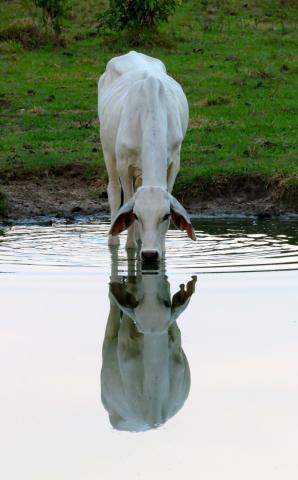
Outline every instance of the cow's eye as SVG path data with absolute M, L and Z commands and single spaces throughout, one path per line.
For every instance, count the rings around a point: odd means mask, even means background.
M 164 221 L 168 220 L 170 216 L 170 213 L 168 213 L 164 215 L 163 220 Z
M 164 303 L 165 307 L 170 308 L 171 307 L 171 303 L 169 301 L 165 300 Z

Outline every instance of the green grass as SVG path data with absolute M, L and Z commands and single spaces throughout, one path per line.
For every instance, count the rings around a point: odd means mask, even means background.
M 164 61 L 170 74 L 182 84 L 190 105 L 190 125 L 183 145 L 181 171 L 177 180 L 177 188 L 193 184 L 197 179 L 209 181 L 219 175 L 260 174 L 267 176 L 282 176 L 291 183 L 297 184 L 298 168 L 297 142 L 298 28 L 298 8 L 295 1 L 281 2 L 277 0 L 233 1 L 213 1 L 185 0 L 167 25 L 162 26 L 160 34 L 146 39 L 139 45 L 131 45 L 131 40 L 127 34 L 107 34 L 96 37 L 96 14 L 107 2 L 91 0 L 84 2 L 74 1 L 72 13 L 65 23 L 64 35 L 68 44 L 64 47 L 45 45 L 42 49 L 26 50 L 19 42 L 6 40 L 0 43 L 1 88 L 0 93 L 2 136 L 0 155 L 0 173 L 13 171 L 18 174 L 49 171 L 58 167 L 79 164 L 89 173 L 103 174 L 103 162 L 99 141 L 97 117 L 97 79 L 111 57 L 127 52 L 132 47 Z M 6 29 L 13 20 L 31 15 L 25 10 L 23 1 L 1 1 L 3 15 L 0 22 L 0 30 Z

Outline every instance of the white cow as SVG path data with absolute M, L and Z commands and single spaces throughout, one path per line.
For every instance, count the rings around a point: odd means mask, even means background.
M 188 124 L 188 106 L 186 97 L 180 85 L 166 73 L 166 68 L 160 60 L 132 51 L 125 55 L 114 58 L 108 62 L 105 73 L 99 78 L 99 110 L 101 143 L 109 179 L 108 192 L 112 221 L 109 238 L 109 245 L 119 245 L 118 235 L 128 227 L 126 248 L 136 248 L 136 233 L 142 242 L 141 255 L 145 258 L 159 258 L 165 249 L 165 234 L 169 226 L 170 218 L 178 228 L 185 231 L 192 240 L 196 239 L 194 231 L 185 209 L 171 194 L 180 165 L 180 149 Z M 124 205 L 119 209 L 121 202 L 121 186 L 124 194 Z M 136 232 L 133 224 L 137 224 Z

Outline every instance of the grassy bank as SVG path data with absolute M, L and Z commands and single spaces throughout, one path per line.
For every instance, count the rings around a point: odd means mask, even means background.
M 215 1 L 184 0 L 169 24 L 162 27 L 160 34 L 137 45 L 125 34 L 96 35 L 96 14 L 106 5 L 105 1 L 72 2 L 73 6 L 64 27 L 65 44 L 51 45 L 44 41 L 42 48 L 33 48 L 43 43 L 39 38 L 36 45 L 23 39 L 15 41 L 16 35 L 3 32 L 11 24 L 14 32 L 27 22 L 24 18 L 34 14 L 25 9 L 24 1 L 0 1 L 2 13 L 0 24 L 1 81 L 0 100 L 2 131 L 0 158 L 0 178 L 22 177 L 29 174 L 48 175 L 58 170 L 67 176 L 68 169 L 78 165 L 86 177 L 105 176 L 98 132 L 97 111 L 97 79 L 110 58 L 134 48 L 159 58 L 165 62 L 170 74 L 182 84 L 190 103 L 190 126 L 183 146 L 181 171 L 177 180 L 176 191 L 182 191 L 193 185 L 215 185 L 224 178 L 254 176 L 271 179 L 282 179 L 283 185 L 297 192 L 298 179 L 297 114 L 298 54 L 298 8 L 295 1 L 262 0 L 248 1 Z

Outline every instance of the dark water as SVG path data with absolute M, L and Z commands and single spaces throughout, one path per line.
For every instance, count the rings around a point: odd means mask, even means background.
M 108 250 L 106 237 L 108 226 L 107 221 L 82 219 L 75 224 L 58 223 L 49 226 L 21 225 L 3 229 L 0 239 L 0 425 L 1 472 L 4 479 L 47 480 L 143 479 L 162 478 L 166 479 L 199 478 L 206 480 L 298 479 L 297 447 L 298 435 L 298 242 L 297 221 L 268 221 L 216 219 L 194 221 L 199 241 L 193 243 L 176 230 L 169 231 L 166 258 L 159 266 L 145 268 L 132 253 L 128 259 L 121 240 L 121 249 Z

